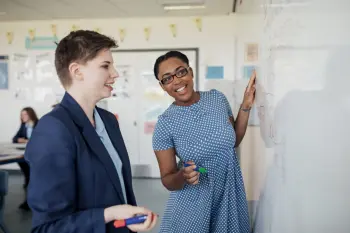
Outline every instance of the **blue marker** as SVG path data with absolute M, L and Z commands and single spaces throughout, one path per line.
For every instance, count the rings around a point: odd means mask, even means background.
M 202 174 L 208 173 L 207 172 L 207 170 L 205 168 L 196 166 L 196 168 L 194 170 L 201 173 Z M 184 167 L 188 167 L 194 165 L 192 164 L 184 163 Z
M 146 215 L 142 215 L 138 216 L 122 220 L 118 220 L 114 221 L 114 225 L 117 229 L 118 228 L 124 227 L 128 225 L 144 223 L 146 220 L 148 216 Z M 153 215 L 152 216 L 153 218 Z

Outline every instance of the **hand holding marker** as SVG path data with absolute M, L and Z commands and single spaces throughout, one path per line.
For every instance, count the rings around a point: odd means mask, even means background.
M 139 215 L 141 216 L 136 216 L 131 218 L 119 220 L 114 221 L 114 227 L 116 228 L 120 228 L 125 227 L 129 225 L 138 224 L 144 223 L 147 219 L 148 216 L 146 215 Z M 152 214 L 152 220 L 153 222 L 154 215 L 156 214 Z
M 199 178 L 201 173 L 202 174 L 206 173 L 206 169 L 199 167 L 192 161 L 186 161 L 188 162 L 184 162 L 182 172 L 183 178 L 184 178 L 186 183 L 190 185 L 197 185 L 199 182 Z
M 197 167 L 193 170 L 198 172 L 202 174 L 208 173 L 207 172 L 207 170 L 205 168 L 196 166 Z M 193 165 L 194 164 L 184 163 L 184 167 L 188 167 Z

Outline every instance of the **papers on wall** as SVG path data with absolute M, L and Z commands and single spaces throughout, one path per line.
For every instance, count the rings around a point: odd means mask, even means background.
M 9 72 L 8 71 L 8 56 L 0 56 L 0 90 L 3 89 L 8 89 Z
M 34 101 L 33 106 L 34 108 L 36 103 L 51 106 L 61 101 L 65 91 L 58 79 L 55 68 L 54 61 L 54 52 L 42 52 L 40 53 L 14 53 L 11 57 L 11 65 L 13 85 L 15 88 L 11 90 L 15 99 L 17 100 Z
M 55 102 L 55 94 L 52 88 L 50 87 L 36 87 L 34 90 L 34 101 L 40 102 L 44 102 L 53 103 Z
M 31 93 L 30 88 L 22 87 L 20 88 L 16 88 L 14 95 L 15 99 L 18 100 L 28 100 L 32 98 Z
M 17 53 L 13 55 L 13 66 L 14 76 L 16 80 L 25 81 L 29 81 L 33 80 L 34 74 L 34 69 L 35 59 L 34 57 L 27 54 L 17 54 Z
M 43 82 L 47 80 L 51 80 L 54 79 L 58 81 L 58 78 L 56 78 L 56 73 L 54 63 L 53 53 L 44 53 L 36 56 L 36 78 L 39 83 Z
M 155 128 L 156 122 L 144 122 L 144 134 L 153 134 Z
M 254 43 L 249 43 L 245 45 L 245 62 L 254 62 L 258 61 L 258 50 L 259 52 L 258 44 Z
M 141 81 L 144 88 L 143 98 L 147 99 L 148 100 L 160 100 L 160 101 L 165 99 L 167 95 L 165 91 L 163 90 L 159 84 L 159 82 L 155 80 L 154 75 L 152 72 L 143 72 L 141 75 Z
M 128 65 L 123 65 L 121 66 L 116 66 L 116 69 L 119 75 L 119 77 L 115 82 L 113 86 L 112 96 L 118 98 L 123 98 L 121 99 L 130 98 L 131 94 L 132 88 L 130 84 L 131 72 L 131 67 Z

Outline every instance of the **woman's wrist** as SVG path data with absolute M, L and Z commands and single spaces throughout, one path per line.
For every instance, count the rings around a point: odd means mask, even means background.
M 246 104 L 242 103 L 240 107 L 240 111 L 241 110 L 245 112 L 249 112 L 251 110 L 251 106 L 250 106 Z

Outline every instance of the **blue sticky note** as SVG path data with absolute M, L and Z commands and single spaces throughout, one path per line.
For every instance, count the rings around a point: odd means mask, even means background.
M 245 79 L 249 79 L 254 69 L 256 69 L 255 66 L 244 66 L 243 69 L 243 78 Z
M 4 59 L 3 61 L 1 58 L 0 63 L 0 89 L 8 89 L 8 64 L 7 60 Z
M 206 79 L 223 79 L 224 77 L 224 67 L 222 66 L 208 66 L 207 69 L 206 75 Z

